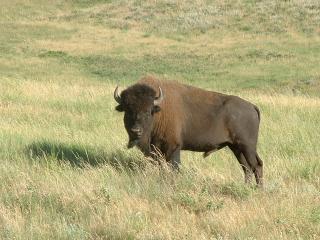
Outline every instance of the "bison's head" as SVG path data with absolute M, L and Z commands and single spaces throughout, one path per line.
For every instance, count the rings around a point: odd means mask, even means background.
M 117 86 L 114 92 L 114 98 L 119 104 L 116 108 L 117 111 L 122 112 L 124 111 L 124 124 L 128 134 L 129 138 L 128 149 L 136 145 L 140 145 L 149 142 L 149 140 L 153 124 L 154 114 L 160 111 L 160 104 L 163 99 L 163 94 L 161 89 L 159 86 L 159 97 L 155 90 L 148 86 L 143 84 L 136 84 L 132 86 L 121 92 L 121 94 L 118 93 L 118 88 Z

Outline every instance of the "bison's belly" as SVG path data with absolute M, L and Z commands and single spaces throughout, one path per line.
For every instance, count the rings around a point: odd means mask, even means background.
M 225 127 L 221 123 L 219 124 L 212 124 L 211 126 L 204 128 L 205 127 L 199 128 L 201 127 L 195 128 L 189 128 L 190 130 L 185 132 L 183 135 L 183 149 L 186 150 L 202 152 L 206 152 L 211 151 L 215 149 L 220 148 L 221 145 L 226 143 L 229 139 L 228 140 L 228 135 Z
M 212 145 L 200 145 L 188 144 L 184 144 L 182 148 L 182 150 L 186 150 L 200 152 L 205 152 L 209 151 L 213 148 L 215 147 Z
M 220 149 L 226 145 L 226 141 L 220 139 L 210 138 L 202 138 L 202 139 L 198 137 L 198 138 L 189 139 L 183 142 L 182 150 L 186 150 L 200 152 L 209 152 Z

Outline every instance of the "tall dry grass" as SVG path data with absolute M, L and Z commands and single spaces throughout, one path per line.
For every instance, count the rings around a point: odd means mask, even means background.
M 320 136 L 318 129 L 320 120 L 319 79 L 319 3 L 315 1 L 264 2 L 248 1 L 158 1 L 59 1 L 32 0 L 3 2 L 0 17 L 0 162 L 0 239 L 318 239 L 320 235 L 320 172 L 318 140 Z M 148 73 L 212 90 L 238 95 L 259 105 L 262 115 L 258 150 L 265 163 L 265 187 L 263 191 L 244 185 L 242 171 L 232 154 L 227 150 L 222 150 L 204 160 L 200 153 L 182 152 L 182 172 L 176 175 L 166 168 L 159 168 L 146 160 L 138 150 L 126 150 L 127 136 L 122 123 L 122 115 L 114 111 L 115 104 L 112 96 L 115 83 L 124 87 Z

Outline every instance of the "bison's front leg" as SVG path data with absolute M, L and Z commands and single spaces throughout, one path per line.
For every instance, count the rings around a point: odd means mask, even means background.
M 181 146 L 179 145 L 177 145 L 173 147 L 169 147 L 169 150 L 168 148 L 166 156 L 167 162 L 169 162 L 170 163 L 174 170 L 179 170 L 180 160 L 180 156 Z

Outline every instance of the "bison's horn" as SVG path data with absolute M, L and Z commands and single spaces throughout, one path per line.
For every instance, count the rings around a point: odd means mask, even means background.
M 118 85 L 115 89 L 114 94 L 114 98 L 116 102 L 120 104 L 121 102 L 121 98 L 118 91 Z
M 162 103 L 164 96 L 163 98 L 163 93 L 161 87 L 159 87 L 159 95 L 154 101 L 154 105 L 160 105 L 161 101 Z

